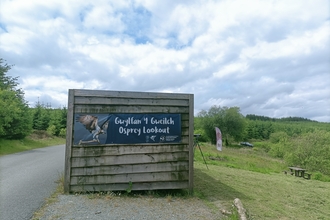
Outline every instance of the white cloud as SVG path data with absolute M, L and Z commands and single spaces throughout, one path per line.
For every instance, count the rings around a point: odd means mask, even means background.
M 299 34 L 289 36 L 285 39 L 274 43 L 272 42 L 257 42 L 256 46 L 245 48 L 243 51 L 241 57 L 247 59 L 275 59 L 281 57 L 286 57 L 303 56 L 303 55 L 307 56 L 311 54 L 315 50 L 328 48 L 329 44 L 330 30 L 330 21 L 326 21 L 321 27 L 319 27 L 315 30 L 309 30 Z
M 65 1 L 17 0 L 13 1 L 1 0 L 0 15 L 0 54 L 9 64 L 16 64 L 9 74 L 18 76 L 26 98 L 31 103 L 35 103 L 39 97 L 45 103 L 50 102 L 54 105 L 64 106 L 67 102 L 67 89 L 74 88 L 195 93 L 195 113 L 203 109 L 208 110 L 212 105 L 231 106 L 239 106 L 243 114 L 256 114 L 274 117 L 299 116 L 324 121 L 330 121 L 329 100 L 330 47 L 329 2 L 325 0 L 267 1 L 255 0 L 251 1 L 235 0 L 214 1 L 208 0 L 183 0 L 153 1 L 149 0 L 117 1 L 85 1 L 71 0 Z

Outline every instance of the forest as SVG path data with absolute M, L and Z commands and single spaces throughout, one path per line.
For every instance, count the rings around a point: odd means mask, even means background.
M 24 100 L 24 91 L 17 86 L 19 86 L 17 77 L 11 77 L 6 74 L 13 67 L 5 63 L 3 59 L 0 59 L 0 139 L 22 139 L 24 138 L 35 130 L 42 130 L 46 131 L 50 134 L 56 136 L 65 137 L 66 131 L 66 120 L 67 110 L 65 107 L 56 109 L 37 101 L 33 107 L 29 107 L 28 103 Z
M 208 110 L 203 110 L 197 113 L 194 122 L 194 130 L 195 134 L 201 134 L 199 141 L 215 144 L 216 140 L 215 131 L 215 126 L 221 129 L 224 147 L 239 147 L 240 141 L 247 141 L 253 143 L 255 149 L 263 150 L 266 153 L 275 158 L 282 159 L 287 165 L 294 166 L 299 166 L 320 174 L 330 176 L 330 123 L 319 122 L 300 117 L 272 118 L 264 116 L 252 115 L 243 116 L 240 111 L 240 107 L 229 107 L 213 106 Z M 65 107 L 59 108 L 53 108 L 37 101 L 33 107 L 30 107 L 24 98 L 24 91 L 19 88 L 18 77 L 11 77 L 6 74 L 13 67 L 5 63 L 3 59 L 0 59 L 0 139 L 23 139 L 34 131 L 46 131 L 51 135 L 61 137 L 65 137 L 66 133 L 66 124 L 67 110 Z

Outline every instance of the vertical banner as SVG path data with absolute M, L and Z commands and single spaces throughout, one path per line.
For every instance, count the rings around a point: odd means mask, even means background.
M 222 151 L 222 135 L 220 129 L 217 127 L 215 127 L 216 135 L 216 144 L 217 150 Z

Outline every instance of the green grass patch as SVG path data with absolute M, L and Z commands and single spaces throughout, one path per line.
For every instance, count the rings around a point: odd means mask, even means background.
M 0 156 L 24 151 L 43 147 L 56 145 L 63 144 L 64 144 L 66 139 L 53 136 L 50 135 L 43 131 L 35 131 L 30 135 L 23 139 L 19 140 L 12 140 L 0 139 Z
M 200 146 L 208 165 L 209 164 L 246 170 L 263 173 L 280 173 L 287 168 L 287 165 L 281 160 L 274 158 L 270 156 L 262 149 L 257 148 L 237 147 L 224 147 L 221 152 L 216 149 L 215 146 L 206 143 L 202 143 Z M 195 150 L 195 161 L 203 161 L 202 155 L 198 147 Z
M 202 143 L 201 148 L 209 169 L 206 166 L 198 148 L 197 147 L 195 152 L 194 173 L 194 189 L 195 195 L 204 200 L 215 209 L 219 209 L 232 210 L 232 205 L 235 198 L 239 198 L 247 211 L 248 219 L 327 219 L 330 215 L 330 183 L 313 180 L 309 180 L 289 175 L 285 175 L 282 171 L 288 167 L 280 160 L 269 157 L 262 150 L 253 148 L 224 148 L 222 152 L 217 151 L 214 146 Z

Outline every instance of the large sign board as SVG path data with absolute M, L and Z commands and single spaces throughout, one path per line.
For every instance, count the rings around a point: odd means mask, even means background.
M 68 96 L 68 107 L 65 163 L 64 192 L 89 192 L 112 191 L 125 191 L 129 186 L 133 190 L 184 189 L 193 189 L 193 154 L 194 102 L 194 94 L 119 91 L 70 89 Z
M 75 114 L 74 135 L 74 144 L 76 145 L 115 144 L 127 144 L 150 143 L 181 143 L 181 114 L 148 114 L 132 113 L 130 114 Z

